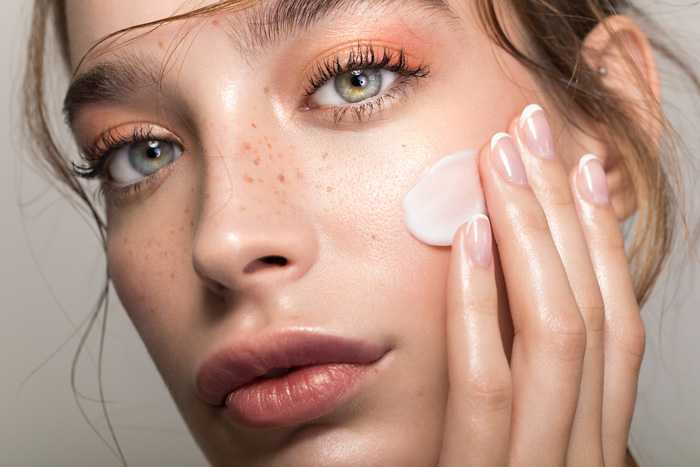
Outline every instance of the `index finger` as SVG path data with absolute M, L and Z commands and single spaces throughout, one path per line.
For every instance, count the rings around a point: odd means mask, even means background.
M 498 303 L 492 255 L 491 229 L 488 218 L 478 214 L 465 226 L 461 227 L 455 238 L 448 278 L 447 307 L 447 341 L 449 378 L 450 384 L 442 449 L 440 459 L 440 466 L 462 466 L 466 465 L 493 466 L 507 465 L 512 392 L 510 370 L 501 339 L 498 318 Z

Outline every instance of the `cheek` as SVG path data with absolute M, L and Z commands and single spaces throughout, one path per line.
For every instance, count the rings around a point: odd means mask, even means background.
M 161 189 L 152 194 L 152 198 L 164 197 L 170 201 L 165 204 L 159 202 L 147 203 L 135 210 L 110 216 L 106 250 L 110 274 L 114 287 L 128 314 L 160 369 L 164 365 L 161 355 L 168 352 L 176 336 L 184 335 L 183 329 L 192 324 L 185 310 L 194 300 L 198 290 L 193 280 L 194 275 L 191 266 L 191 247 L 194 229 L 194 225 L 186 197 L 179 198 L 166 186 Z

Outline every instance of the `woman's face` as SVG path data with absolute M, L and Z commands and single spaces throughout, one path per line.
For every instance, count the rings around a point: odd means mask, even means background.
M 104 43 L 111 46 L 87 57 L 78 71 L 91 73 L 86 85 L 71 94 L 69 109 L 77 141 L 89 151 L 115 148 L 102 171 L 108 181 L 108 260 L 114 285 L 198 443 L 213 463 L 251 465 L 431 465 L 439 453 L 448 384 L 445 347 L 445 284 L 450 248 L 421 244 L 404 227 L 401 200 L 431 163 L 462 149 L 478 150 L 528 103 L 545 102 L 524 70 L 488 40 L 470 9 L 456 1 L 286 1 L 261 2 L 248 9 L 143 29 Z M 67 12 L 72 60 L 75 67 L 96 41 L 114 31 L 184 12 L 201 2 L 118 0 L 67 0 Z M 323 87 L 335 74 L 350 67 L 370 69 L 359 76 L 347 72 Z M 479 191 L 477 168 L 463 177 Z M 144 141 L 118 150 L 133 139 Z

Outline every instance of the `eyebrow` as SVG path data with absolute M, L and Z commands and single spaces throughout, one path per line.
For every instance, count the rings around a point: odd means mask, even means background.
M 321 20 L 326 19 L 332 15 L 345 13 L 363 8 L 367 10 L 385 6 L 407 6 L 431 12 L 451 12 L 444 0 L 273 0 L 264 1 L 240 11 L 246 13 L 235 20 L 227 20 L 230 26 L 228 35 L 248 57 L 255 57 L 257 51 L 271 47 L 286 37 L 306 31 Z M 154 59 L 126 51 L 115 60 L 98 63 L 76 77 L 70 85 L 63 103 L 63 111 L 67 124 L 71 126 L 83 108 L 90 104 L 105 102 L 119 102 L 136 92 L 158 87 L 163 78 L 162 67 Z M 228 2 L 235 8 L 237 2 Z

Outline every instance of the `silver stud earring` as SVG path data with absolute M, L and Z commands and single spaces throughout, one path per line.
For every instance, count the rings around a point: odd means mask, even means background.
M 601 67 L 598 69 L 598 73 L 600 76 L 604 76 L 608 74 L 608 71 L 606 67 Z

